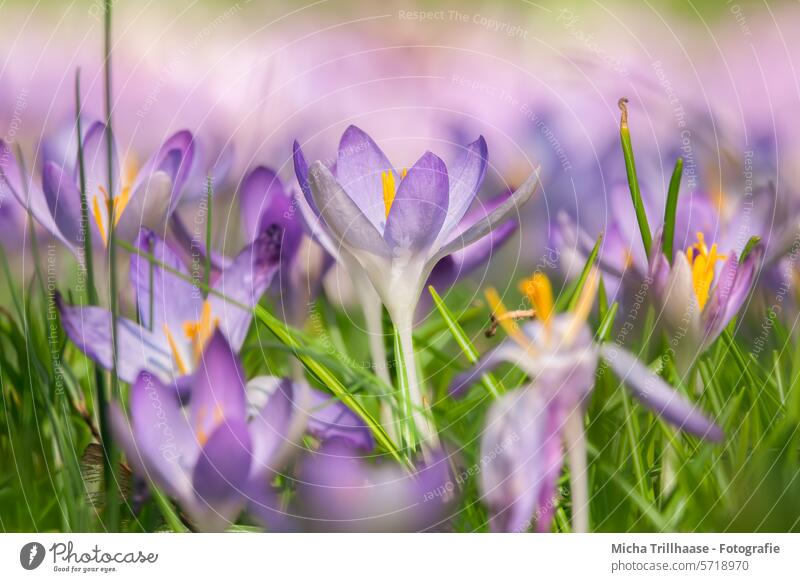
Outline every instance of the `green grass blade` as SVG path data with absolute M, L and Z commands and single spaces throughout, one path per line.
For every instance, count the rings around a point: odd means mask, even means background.
M 620 133 L 621 143 L 626 167 L 626 171 L 632 200 L 644 248 L 648 257 L 650 254 L 652 243 L 652 237 L 645 210 L 639 186 L 629 128 L 627 120 L 628 114 L 626 105 L 628 101 L 626 98 L 621 98 L 618 103 L 621 112 Z
M 431 284 L 428 288 L 436 307 L 451 333 L 469 362 L 473 364 L 477 363 L 479 359 L 479 354 L 470 340 L 451 312 L 437 292 Z M 502 387 L 498 383 L 491 374 L 484 374 L 481 379 L 484 386 L 487 390 L 494 398 L 498 398 L 503 391 Z
M 745 260 L 755 246 L 761 242 L 761 237 L 755 235 L 750 237 L 743 250 L 739 259 L 740 264 Z
M 664 222 L 664 228 L 662 242 L 662 251 L 671 264 L 673 259 L 675 225 L 678 199 L 683 168 L 683 159 L 679 157 L 677 158 L 670 182 L 665 209 Z
M 316 376 L 332 393 L 354 412 L 360 416 L 370 429 L 378 442 L 383 447 L 397 460 L 412 466 L 399 450 L 390 437 L 379 423 L 331 372 L 328 368 L 309 356 L 298 353 L 297 356 L 310 372 Z M 253 311 L 256 318 L 263 324 L 283 343 L 292 348 L 301 346 L 290 329 L 282 322 L 258 304 Z
M 584 266 L 570 297 L 567 307 L 568 310 L 573 310 L 576 306 L 589 274 L 597 259 L 603 238 L 602 232 L 598 237 L 596 242 Z

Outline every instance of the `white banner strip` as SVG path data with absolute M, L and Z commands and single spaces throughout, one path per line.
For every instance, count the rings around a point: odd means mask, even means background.
M 268 580 L 378 581 L 554 579 L 573 580 L 586 575 L 588 580 L 767 580 L 796 579 L 800 570 L 800 536 L 792 534 L 588 534 L 584 535 L 488 534 L 271 534 L 231 533 L 225 534 L 0 534 L 0 580 L 96 579 L 121 581 L 168 580 L 167 576 L 195 576 L 191 579 L 231 581 L 231 576 Z

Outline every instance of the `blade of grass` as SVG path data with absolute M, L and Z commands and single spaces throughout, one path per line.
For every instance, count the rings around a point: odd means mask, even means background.
M 169 500 L 159 488 L 151 483 L 150 490 L 153 498 L 168 526 L 174 532 L 181 533 L 185 533 L 189 532 L 188 528 L 184 525 L 172 504 Z
M 749 254 L 756 245 L 761 242 L 761 237 L 755 235 L 751 236 L 742 251 L 739 261 L 740 265 L 744 261 Z
M 627 98 L 622 98 L 618 101 L 618 105 L 621 111 L 620 132 L 620 136 L 628 181 L 632 200 L 644 248 L 647 256 L 649 256 L 652 244 L 652 238 L 639 186 L 634 157 L 630 133 L 628 125 Z
M 598 237 L 596 242 L 585 264 L 574 288 L 567 306 L 567 310 L 573 310 L 576 306 L 589 274 L 596 261 L 603 238 L 603 232 Z
M 662 251 L 671 264 L 673 260 L 674 237 L 677 205 L 683 168 L 683 160 L 678 156 L 670 181 L 665 209 L 664 222 L 664 228 L 662 242 Z
M 477 363 L 479 359 L 479 354 L 466 334 L 433 286 L 431 284 L 428 288 L 436 307 L 451 333 L 469 362 L 473 364 Z M 502 387 L 498 383 L 491 374 L 486 374 L 482 375 L 481 380 L 484 386 L 487 390 L 494 398 L 498 398 L 503 391 Z

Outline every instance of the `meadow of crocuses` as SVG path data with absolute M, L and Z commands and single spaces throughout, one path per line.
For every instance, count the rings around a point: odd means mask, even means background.
M 800 197 L 798 182 L 800 87 L 794 66 L 800 10 L 790 2 L 701 5 L 683 3 L 429 2 L 222 3 L 97 1 L 73 3 L 3 3 L 0 76 L 0 522 L 3 531 L 536 532 L 784 532 L 800 530 L 800 265 Z

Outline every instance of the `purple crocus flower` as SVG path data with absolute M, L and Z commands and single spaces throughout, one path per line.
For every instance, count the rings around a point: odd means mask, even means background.
M 153 255 L 158 261 L 181 274 L 182 278 L 138 255 L 131 256 L 130 277 L 135 291 L 140 324 L 125 318 L 118 318 L 118 350 L 117 373 L 125 382 L 133 382 L 141 370 L 147 370 L 162 381 L 169 382 L 193 372 L 200 361 L 203 350 L 217 327 L 236 351 L 242 346 L 252 318 L 252 310 L 272 280 L 279 267 L 281 228 L 263 232 L 211 281 L 212 291 L 205 300 L 200 289 L 191 283 L 190 271 L 168 244 L 148 229 L 142 229 L 136 243 L 138 250 Z M 109 370 L 112 365 L 111 332 L 111 313 L 104 308 L 91 306 L 69 306 L 59 299 L 58 303 L 64 328 L 67 335 L 83 352 Z
M 292 325 L 301 326 L 304 322 L 308 304 L 319 292 L 324 274 L 332 264 L 332 257 L 305 233 L 305 225 L 299 209 L 295 192 L 286 188 L 273 169 L 258 165 L 244 177 L 238 194 L 243 230 L 247 240 L 252 240 L 267 229 L 279 226 L 284 230 L 281 248 L 280 297 L 285 320 Z
M 618 282 L 622 303 L 633 303 L 633 295 L 652 290 L 666 324 L 671 331 L 680 330 L 682 338 L 675 358 L 681 368 L 686 369 L 688 362 L 712 343 L 742 307 L 752 287 L 765 252 L 762 244 L 756 245 L 741 263 L 737 257 L 752 234 L 760 234 L 766 220 L 761 214 L 748 215 L 747 223 L 732 218 L 724 222 L 720 212 L 721 202 L 699 193 L 679 199 L 674 238 L 676 247 L 672 262 L 662 253 L 660 229 L 653 243 L 650 258 L 645 256 L 630 203 L 622 198 L 626 195 L 621 187 L 616 190 L 615 217 L 604 235 L 603 246 L 598 262 L 607 281 Z M 571 257 L 575 264 L 584 263 L 595 241 L 566 215 L 561 214 L 556 232 L 562 256 Z
M 335 168 L 318 161 L 309 167 L 299 145 L 294 146 L 294 165 L 308 208 L 313 215 L 311 229 L 319 239 L 328 238 L 327 244 L 350 272 L 355 287 L 366 289 L 368 280 L 388 312 L 398 332 L 406 366 L 413 420 L 425 443 L 433 438 L 433 430 L 425 414 L 427 408 L 417 379 L 412 334 L 414 315 L 424 284 L 439 261 L 483 238 L 518 212 L 518 207 L 532 197 L 538 183 L 537 173 L 532 174 L 521 187 L 491 213 L 487 213 L 463 230 L 459 228 L 474 199 L 485 174 L 488 156 L 486 142 L 482 137 L 463 148 L 460 157 L 448 168 L 442 160 L 428 151 L 408 170 L 397 171 L 375 142 L 359 128 L 350 125 L 341 138 Z
M 508 315 L 494 292 L 488 294 L 495 316 L 510 336 L 487 355 L 471 370 L 455 378 L 450 389 L 451 394 L 459 395 L 482 374 L 504 362 L 510 362 L 526 373 L 531 382 L 526 388 L 503 395 L 491 408 L 480 446 L 492 461 L 483 469 L 480 485 L 484 499 L 490 510 L 492 528 L 499 531 L 526 531 L 534 521 L 541 532 L 549 529 L 557 494 L 555 488 L 566 449 L 571 477 L 573 531 L 588 530 L 588 499 L 583 418 L 587 397 L 593 388 L 600 359 L 606 361 L 639 401 L 667 421 L 684 431 L 709 440 L 722 440 L 722 431 L 689 402 L 633 355 L 616 344 L 597 344 L 586 321 L 597 288 L 598 274 L 595 269 L 590 274 L 574 311 L 556 315 L 553 311 L 552 293 L 548 279 L 540 272 L 522 285 L 539 319 L 519 327 Z
M 263 377 L 250 380 L 256 385 L 271 384 L 265 403 L 254 406 L 240 364 L 221 331 L 216 330 L 202 354 L 200 366 L 188 379 L 188 397 L 180 399 L 174 390 L 148 371 L 139 373 L 131 388 L 129 420 L 118 405 L 111 405 L 112 432 L 135 471 L 160 487 L 178 502 L 193 524 L 202 531 L 218 531 L 230 526 L 246 507 L 273 528 L 283 528 L 285 520 L 276 504 L 270 480 L 296 450 L 305 425 L 306 414 L 314 421 L 308 423 L 308 432 L 319 439 L 332 438 L 328 433 L 333 430 L 339 439 L 363 446 L 368 429 L 353 419 L 354 415 L 335 401 L 314 390 L 314 402 L 327 411 L 321 414 L 310 411 L 299 403 L 299 395 L 307 390 L 286 379 Z
M 127 160 L 124 169 L 120 167 L 116 150 L 112 153 L 112 165 L 114 192 L 107 192 L 108 176 L 105 126 L 97 121 L 86 132 L 83 143 L 89 220 L 93 226 L 94 240 L 101 240 L 106 244 L 110 225 L 108 205 L 110 200 L 116 230 L 122 239 L 133 240 L 141 227 L 162 228 L 179 201 L 184 183 L 192 165 L 194 148 L 192 135 L 187 131 L 180 131 L 168 138 L 142 167 L 138 169 L 132 160 Z M 77 159 L 63 160 L 45 160 L 42 170 L 42 188 L 36 187 L 28 176 L 23 176 L 13 155 L 3 157 L 0 176 L 23 207 L 28 210 L 41 225 L 77 255 L 82 245 L 81 211 L 79 169 Z M 8 147 L 0 142 L 0 151 L 8 151 Z M 26 181 L 29 185 L 27 192 L 22 186 Z
M 409 532 L 430 531 L 442 528 L 455 496 L 447 458 L 440 452 L 431 455 L 426 463 L 410 473 L 395 464 L 368 459 L 349 442 L 341 438 L 330 438 L 318 449 L 303 458 L 296 473 L 297 497 L 292 512 L 297 518 L 301 529 L 316 531 L 381 532 Z

